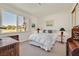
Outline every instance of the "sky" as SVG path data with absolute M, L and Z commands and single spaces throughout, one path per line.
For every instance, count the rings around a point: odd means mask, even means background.
M 17 16 L 15 14 L 8 12 L 3 12 L 3 16 L 2 23 L 4 25 L 16 25 L 17 20 Z M 18 18 L 22 20 L 19 21 L 19 24 L 22 24 L 23 22 L 22 17 L 20 17 Z

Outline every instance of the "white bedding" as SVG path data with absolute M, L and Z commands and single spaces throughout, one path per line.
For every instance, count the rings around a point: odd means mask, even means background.
M 55 43 L 56 41 L 55 37 L 56 39 L 56 35 L 52 34 L 41 33 L 37 34 L 39 33 L 33 33 L 35 34 L 31 34 L 29 38 L 30 42 L 30 44 L 37 46 L 39 46 L 47 51 L 47 50 L 51 50 L 51 49 Z

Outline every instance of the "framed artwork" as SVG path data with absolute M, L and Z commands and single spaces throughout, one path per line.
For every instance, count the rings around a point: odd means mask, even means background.
M 49 20 L 47 21 L 46 22 L 46 26 L 53 26 L 53 20 Z
M 32 28 L 35 28 L 35 24 L 32 24 Z

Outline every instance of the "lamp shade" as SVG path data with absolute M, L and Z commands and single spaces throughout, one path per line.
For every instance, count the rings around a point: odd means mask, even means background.
M 37 30 L 40 30 L 38 27 Z
M 63 28 L 61 28 L 60 31 L 65 31 L 65 29 Z

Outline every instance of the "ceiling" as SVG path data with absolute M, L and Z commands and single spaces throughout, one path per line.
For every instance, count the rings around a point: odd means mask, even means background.
M 13 3 L 15 4 L 10 4 L 12 5 L 23 10 L 28 12 L 35 16 L 39 17 L 43 17 L 54 14 L 56 13 L 65 11 L 66 12 L 71 12 L 71 9 L 73 4 L 71 3 Z

